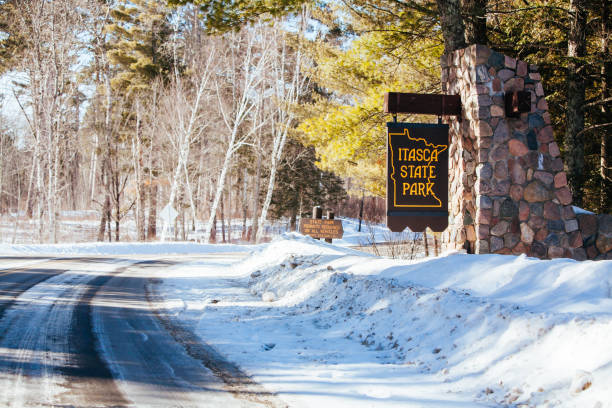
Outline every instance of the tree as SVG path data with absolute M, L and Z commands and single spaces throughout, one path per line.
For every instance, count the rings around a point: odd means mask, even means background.
M 279 169 L 277 187 L 274 192 L 271 209 L 272 217 L 277 219 L 283 216 L 289 216 L 292 229 L 297 229 L 297 217 L 309 212 L 316 205 L 332 209 L 339 209 L 342 203 L 346 198 L 346 192 L 344 188 L 342 179 L 330 172 L 320 170 L 316 165 L 316 159 L 315 150 L 311 147 L 306 147 L 297 141 L 290 139 L 283 160 L 282 165 Z
M 201 108 L 205 102 L 206 96 L 205 92 L 214 70 L 213 61 L 215 57 L 216 50 L 214 46 L 209 48 L 209 54 L 207 60 L 202 62 L 197 71 L 190 77 L 182 78 L 177 74 L 167 89 L 168 93 L 163 100 L 163 105 L 168 116 L 165 122 L 165 130 L 176 153 L 177 160 L 173 173 L 169 198 L 169 203 L 173 205 L 182 174 L 185 178 L 185 184 L 189 190 L 190 186 L 187 165 L 192 144 L 203 134 L 209 121 Z M 164 242 L 169 225 L 164 222 L 161 239 Z M 190 190 L 189 194 L 191 207 L 195 219 L 195 206 L 193 202 L 193 195 Z
M 307 78 L 302 72 L 302 52 L 299 48 L 291 49 L 280 32 L 276 31 L 273 36 L 280 39 L 279 43 L 275 45 L 275 51 L 271 57 L 271 76 L 270 80 L 274 102 L 271 114 L 272 151 L 269 156 L 269 166 L 268 185 L 259 220 L 259 225 L 263 225 L 267 218 L 268 209 L 271 203 L 275 187 L 276 175 L 284 152 L 284 148 L 290 132 L 296 124 L 294 109 L 307 90 Z M 256 235 L 256 241 L 261 241 L 263 234 L 263 229 L 259 229 Z M 303 25 L 305 16 L 303 15 L 299 24 Z
M 72 102 L 79 92 L 74 72 L 81 47 L 77 33 L 72 27 L 81 26 L 82 14 L 78 12 L 84 4 L 82 0 L 60 0 L 52 2 L 41 0 L 26 0 L 15 3 L 13 27 L 23 38 L 27 38 L 17 69 L 24 73 L 27 79 L 20 85 L 22 90 L 20 103 L 29 125 L 29 142 L 33 149 L 27 204 L 28 212 L 36 205 L 36 216 L 38 220 L 38 239 L 43 242 L 45 229 L 51 242 L 57 242 L 58 224 L 59 195 L 66 182 L 61 162 L 64 138 L 76 136 L 69 120 Z
M 612 126 L 610 118 L 611 109 L 610 108 L 611 98 L 610 85 L 612 81 L 612 57 L 610 51 L 610 37 L 612 34 L 612 23 L 610 15 L 610 2 L 607 0 L 600 0 L 600 58 L 601 62 L 600 71 L 600 87 L 601 91 L 600 96 L 599 110 L 602 117 L 600 122 L 608 121 L 607 126 Z M 608 159 L 609 139 L 610 132 L 603 126 L 599 131 L 601 140 L 599 173 L 600 179 L 600 189 L 599 212 L 604 213 L 607 211 L 612 211 L 612 180 L 610 162 Z
M 19 58 L 27 46 L 27 39 L 19 29 L 19 16 L 20 10 L 18 0 L 5 0 L 0 3 L 0 74 L 15 67 Z
M 580 72 L 582 68 L 586 51 L 586 29 L 587 19 L 586 0 L 570 0 L 569 8 L 570 20 L 570 25 L 568 37 L 568 50 L 567 55 L 568 59 L 567 70 L 567 101 L 565 141 L 565 162 L 567 167 L 568 183 L 573 196 L 573 201 L 575 205 L 582 207 L 585 162 L 584 153 L 584 107 L 586 87 L 584 74 Z
M 216 76 L 214 82 L 219 110 L 224 126 L 227 131 L 224 146 L 225 151 L 220 168 L 220 172 L 216 180 L 217 184 L 208 220 L 205 226 L 204 239 L 208 242 L 217 213 L 217 209 L 223 194 L 227 175 L 233 156 L 260 128 L 264 126 L 266 121 L 258 121 L 259 117 L 258 113 L 262 106 L 263 86 L 263 81 L 271 50 L 270 32 L 266 30 L 265 25 L 257 25 L 250 28 L 245 28 L 240 32 L 224 34 L 227 46 L 220 54 L 220 65 L 226 69 Z M 251 126 L 245 130 L 242 125 L 250 119 Z
M 132 208 L 135 203 L 138 238 L 144 240 L 146 236 L 145 232 L 146 180 L 144 161 L 144 151 L 152 142 L 142 131 L 143 110 L 142 105 L 144 101 L 149 99 L 152 89 L 151 84 L 158 79 L 166 83 L 176 64 L 168 46 L 169 40 L 172 30 L 169 21 L 169 10 L 157 2 L 148 0 L 122 0 L 109 9 L 109 21 L 104 28 L 109 37 L 106 41 L 106 57 L 111 72 L 110 85 L 105 91 L 113 93 L 115 98 L 121 98 L 125 101 L 121 114 L 123 124 L 119 132 L 112 136 L 116 139 L 115 145 L 126 144 L 131 147 L 131 168 L 135 173 L 136 198 L 127 208 Z M 115 212 L 115 236 L 119 240 L 119 222 L 127 210 L 121 207 L 123 191 L 128 178 L 118 176 L 120 157 L 112 157 L 118 165 L 113 167 L 115 171 L 109 175 L 113 182 L 104 184 L 112 189 L 112 195 Z M 116 149 L 114 154 L 123 154 Z M 107 98 L 107 103 L 113 103 Z

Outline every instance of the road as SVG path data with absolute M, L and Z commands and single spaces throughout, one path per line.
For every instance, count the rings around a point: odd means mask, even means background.
M 210 407 L 286 407 L 284 403 L 251 379 L 247 375 L 166 313 L 156 291 L 156 279 L 163 275 L 163 269 L 183 261 L 184 257 L 147 260 L 116 257 L 13 258 L 0 257 L 0 265 L 22 263 L 23 267 L 11 267 L 0 271 L 0 407 Z M 216 257 L 220 254 L 208 254 L 197 258 Z

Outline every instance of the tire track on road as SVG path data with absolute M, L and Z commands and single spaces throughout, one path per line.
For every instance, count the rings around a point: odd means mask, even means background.
M 6 391 L 1 399 L 11 406 L 88 406 L 127 406 L 128 402 L 115 386 L 104 363 L 98 356 L 89 316 L 89 303 L 97 291 L 106 281 L 132 264 L 115 265 L 120 259 L 68 258 L 49 260 L 53 262 L 72 261 L 71 268 L 20 268 L 9 276 L 3 276 L 2 282 L 7 283 L 1 290 L 6 299 L 2 303 L 0 326 L 5 328 L 0 337 L 0 382 Z M 108 264 L 99 270 L 89 267 L 93 264 Z M 83 262 L 87 263 L 83 269 Z
M 62 269 L 42 268 L 38 266 L 35 268 L 22 267 L 4 271 L 0 276 L 0 321 L 2 320 L 6 311 L 14 306 L 17 299 L 22 294 L 33 287 L 51 278 L 67 271 L 69 269 Z M 10 281 L 11 278 L 23 278 L 23 280 Z M 0 340 L 2 335 L 0 333 Z
M 87 282 L 88 287 L 80 296 L 73 311 L 68 338 L 69 355 L 74 356 L 73 361 L 60 371 L 69 379 L 72 388 L 61 398 L 66 401 L 65 407 L 78 406 L 87 406 L 124 407 L 132 404 L 119 389 L 107 364 L 100 356 L 100 347 L 94 331 L 92 320 L 92 301 L 98 292 L 108 281 L 128 268 L 139 262 L 135 262 L 115 269 L 104 275 L 98 276 Z

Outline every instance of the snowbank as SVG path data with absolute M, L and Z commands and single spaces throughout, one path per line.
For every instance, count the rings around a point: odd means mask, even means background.
M 171 278 L 164 279 L 163 289 L 167 298 L 181 298 L 183 306 L 175 311 L 181 319 L 194 326 L 200 336 L 251 372 L 257 380 L 276 391 L 292 406 L 366 406 L 455 407 L 486 406 L 561 407 L 612 407 L 612 261 L 580 262 L 564 259 L 545 261 L 519 256 L 453 254 L 443 257 L 413 262 L 377 258 L 290 233 L 224 271 L 199 265 L 199 277 L 181 278 L 180 270 L 174 271 Z

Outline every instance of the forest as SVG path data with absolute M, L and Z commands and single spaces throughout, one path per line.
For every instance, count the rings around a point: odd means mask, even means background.
M 440 93 L 440 56 L 476 42 L 540 67 L 557 143 L 561 148 L 575 205 L 600 213 L 612 213 L 612 172 L 610 168 L 610 67 L 610 0 L 279 0 L 0 0 L 0 178 L 0 213 L 24 218 L 35 227 L 32 242 L 58 242 L 64 210 L 96 210 L 98 241 L 125 240 L 122 229 L 128 219 L 134 222 L 137 240 L 170 239 L 169 224 L 159 222 L 159 211 L 170 203 L 183 219 L 182 239 L 189 239 L 189 230 L 201 225 L 204 242 L 217 240 L 216 231 L 231 222 L 241 224 L 242 240 L 262 241 L 264 225 L 271 220 L 286 218 L 291 228 L 316 205 L 356 218 L 365 201 L 365 218 L 381 222 L 385 184 L 385 123 L 390 119 L 381 111 L 384 92 Z M 401 121 L 429 121 L 433 118 L 402 116 Z

